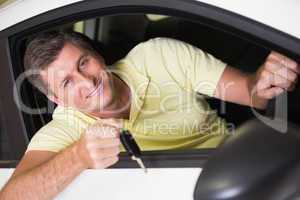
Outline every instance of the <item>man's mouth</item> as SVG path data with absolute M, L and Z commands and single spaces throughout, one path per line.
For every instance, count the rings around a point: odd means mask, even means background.
M 98 93 L 101 94 L 103 89 L 103 80 L 101 77 L 101 79 L 94 90 L 85 97 L 88 98 L 89 98 L 93 96 Z

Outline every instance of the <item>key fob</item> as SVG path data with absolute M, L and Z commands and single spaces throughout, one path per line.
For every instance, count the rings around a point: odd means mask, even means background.
M 131 133 L 127 130 L 122 130 L 120 136 L 120 138 L 121 142 L 126 150 L 129 154 L 131 156 L 140 157 L 141 155 L 141 151 L 139 147 L 133 137 Z

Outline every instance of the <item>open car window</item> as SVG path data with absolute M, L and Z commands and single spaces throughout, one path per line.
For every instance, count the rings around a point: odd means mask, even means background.
M 126 56 L 131 49 L 140 43 L 150 39 L 160 37 L 176 39 L 195 46 L 228 64 L 246 72 L 254 72 L 260 65 L 268 54 L 269 50 L 264 47 L 219 29 L 186 18 L 168 15 L 160 15 L 148 13 L 140 14 L 120 14 L 91 18 L 83 21 L 79 21 L 45 29 L 43 31 L 56 29 L 73 30 L 83 33 L 91 39 L 108 65 L 112 64 Z M 29 115 L 24 113 L 25 117 L 30 118 L 31 123 L 26 123 L 28 132 L 28 137 L 31 138 L 37 130 L 51 120 L 52 113 L 56 106 L 47 99 L 44 95 L 27 83 L 25 81 L 23 95 L 23 99 L 29 107 L 35 109 L 35 113 Z M 226 119 L 229 129 L 234 129 L 243 122 L 253 117 L 252 113 L 250 108 L 233 104 L 222 102 L 216 99 L 206 97 L 206 101 L 208 101 L 212 109 L 216 110 L 220 116 Z M 25 37 L 19 41 L 21 52 L 25 50 L 28 39 L 35 34 Z M 23 60 L 22 53 L 17 55 L 19 61 Z

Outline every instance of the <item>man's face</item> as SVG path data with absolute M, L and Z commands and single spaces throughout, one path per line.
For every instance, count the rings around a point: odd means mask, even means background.
M 45 70 L 41 71 L 41 78 L 48 84 L 48 88 L 55 94 L 49 96 L 50 99 L 63 106 L 70 107 L 83 111 L 92 112 L 98 112 L 102 111 L 111 104 L 114 98 L 112 80 L 111 74 L 107 72 L 105 64 L 101 58 L 98 58 L 87 51 L 81 49 L 70 43 L 66 43 L 55 61 L 50 64 Z

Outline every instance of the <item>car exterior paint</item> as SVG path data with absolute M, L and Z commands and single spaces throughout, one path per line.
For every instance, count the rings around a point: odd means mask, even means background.
M 247 1 L 241 0 L 221 1 L 217 0 L 201 0 L 200 2 L 215 6 L 251 19 L 269 26 L 291 35 L 299 39 L 300 39 L 300 26 L 297 25 L 300 18 L 300 1 L 294 0 L 285 1 L 281 0 L 266 0 L 262 1 L 258 0 Z M 38 0 L 17 0 L 0 7 L 0 19 L 6 19 L 0 21 L 0 31 L 10 27 L 16 24 L 38 15 L 58 8 L 82 1 L 83 0 L 47 0 L 42 3 Z M 189 0 L 194 1 L 196 0 Z

